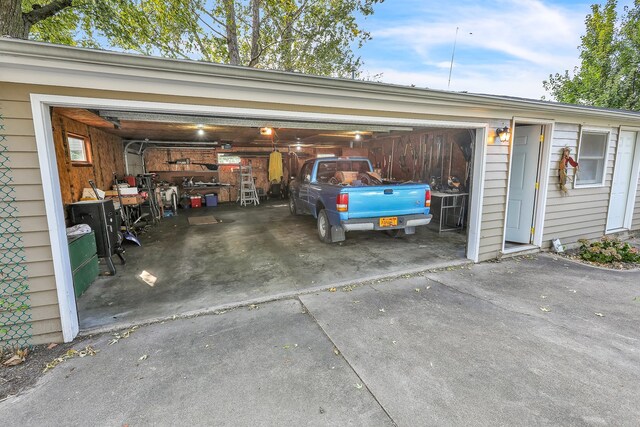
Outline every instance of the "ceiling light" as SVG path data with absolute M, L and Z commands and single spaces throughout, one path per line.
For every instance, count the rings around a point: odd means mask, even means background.
M 357 141 L 361 140 L 361 134 L 357 132 L 356 133 L 354 139 Z
M 206 132 L 202 129 L 198 129 L 197 133 L 199 136 L 203 136 L 205 133 Z
M 296 145 L 296 150 L 299 151 L 301 150 L 301 145 L 297 144 L 299 145 Z
M 264 127 L 260 128 L 260 134 L 264 136 L 271 136 L 273 133 L 273 128 L 267 127 Z

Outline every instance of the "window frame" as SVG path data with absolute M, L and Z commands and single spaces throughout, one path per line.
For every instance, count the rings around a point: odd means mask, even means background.
M 611 128 L 590 127 L 585 126 L 580 129 L 580 135 L 577 148 L 576 161 L 579 165 L 578 172 L 578 176 L 574 176 L 573 183 L 573 188 L 577 189 L 586 188 L 598 188 L 606 186 L 606 177 L 609 154 L 611 144 L 612 130 Z M 593 183 L 579 183 L 578 178 L 581 171 L 580 165 L 583 158 L 581 155 L 583 144 L 583 137 L 585 133 L 594 134 L 606 135 L 605 144 L 605 148 L 603 156 L 603 166 L 599 182 Z
M 70 132 L 65 133 L 66 142 L 69 152 L 69 159 L 71 162 L 72 166 L 79 166 L 84 167 L 93 165 L 92 153 L 91 148 L 91 141 L 89 137 L 83 135 Z M 84 141 L 83 142 L 84 152 L 86 160 L 72 160 L 71 155 L 70 138 Z

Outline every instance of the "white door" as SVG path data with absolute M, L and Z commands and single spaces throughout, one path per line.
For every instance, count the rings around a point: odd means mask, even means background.
M 625 228 L 625 219 L 627 214 L 632 177 L 633 165 L 637 135 L 636 132 L 624 131 L 620 133 L 616 158 L 607 223 L 607 231 L 610 231 Z
M 509 198 L 507 206 L 507 219 L 505 241 L 526 244 L 531 243 L 531 233 L 533 222 L 536 191 L 536 183 L 540 143 L 541 125 L 523 126 L 516 127 L 513 141 L 509 191 Z

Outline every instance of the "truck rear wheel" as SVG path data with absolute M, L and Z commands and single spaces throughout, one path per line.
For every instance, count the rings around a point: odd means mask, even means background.
M 293 215 L 298 215 L 298 211 L 297 208 L 293 194 L 290 194 L 289 201 L 289 205 L 290 213 Z
M 327 243 L 332 243 L 331 230 L 331 226 L 329 222 L 327 212 L 323 209 L 318 213 L 317 222 L 317 226 L 319 238 L 322 242 Z

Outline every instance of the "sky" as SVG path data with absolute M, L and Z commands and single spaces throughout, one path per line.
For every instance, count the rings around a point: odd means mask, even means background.
M 375 14 L 362 21 L 363 28 L 370 32 L 372 37 L 358 52 L 364 62 L 363 70 L 365 75 L 383 74 L 379 79 L 383 82 L 447 90 L 494 94 L 540 99 L 545 93 L 542 83 L 551 74 L 571 70 L 579 64 L 579 51 L 580 37 L 584 32 L 584 21 L 592 3 L 604 4 L 606 1 L 546 0 L 386 0 L 375 8 Z M 456 46 L 450 85 L 448 81 L 454 41 Z M 633 2 L 620 0 L 619 7 Z

